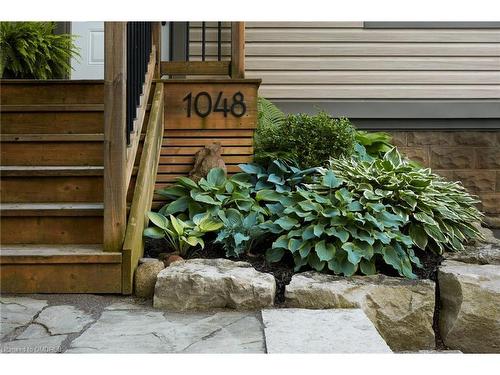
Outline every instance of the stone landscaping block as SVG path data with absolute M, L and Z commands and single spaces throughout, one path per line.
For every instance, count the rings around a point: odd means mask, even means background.
M 449 348 L 460 350 L 466 353 L 500 353 L 500 265 L 477 265 L 447 260 L 441 266 L 438 273 L 441 305 L 440 316 L 440 331 L 444 342 Z
M 164 262 L 157 260 L 153 261 L 147 261 L 139 265 L 136 270 L 134 278 L 134 291 L 136 296 L 144 298 L 151 298 L 154 293 L 154 289 L 158 273 L 164 269 Z
M 390 349 L 361 309 L 310 310 L 306 309 L 264 309 L 262 313 L 267 352 L 274 353 L 391 353 Z
M 459 261 L 464 263 L 475 264 L 483 265 L 488 264 L 500 265 L 500 245 L 491 244 L 483 244 L 475 246 L 469 246 L 465 248 L 465 250 L 458 252 L 450 252 L 445 254 L 445 258 L 449 260 Z
M 250 309 L 257 309 L 273 305 L 276 289 L 275 278 L 270 274 L 258 272 L 247 262 L 236 262 L 225 259 L 194 259 L 183 262 L 175 262 L 160 272 L 156 283 L 153 304 L 155 308 L 159 308 L 179 311 L 192 310 L 203 310 L 215 308 Z
M 435 335 L 432 327 L 435 302 L 435 283 L 429 280 L 411 280 L 380 275 L 370 276 L 356 276 L 348 278 L 311 272 L 306 272 L 292 276 L 291 283 L 285 287 L 285 304 L 289 307 L 295 307 L 325 309 L 338 308 L 361 308 L 375 326 L 392 350 L 399 351 L 431 349 L 435 348 Z

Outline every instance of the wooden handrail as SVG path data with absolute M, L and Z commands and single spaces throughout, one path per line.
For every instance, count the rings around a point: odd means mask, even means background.
M 156 86 L 145 138 L 130 211 L 122 253 L 122 294 L 131 294 L 133 290 L 133 273 L 138 264 L 140 258 L 143 254 L 144 248 L 143 230 L 147 226 L 148 220 L 146 214 L 151 208 L 152 201 L 160 155 L 162 139 L 162 135 L 164 130 L 163 122 L 164 94 L 164 85 L 160 81 Z
M 127 148 L 127 108 L 126 104 L 127 86 L 127 22 L 105 22 L 105 59 L 104 68 L 105 74 L 104 117 L 104 192 L 103 247 L 105 251 L 121 251 L 124 240 L 127 222 L 127 205 L 126 196 L 133 169 L 143 123 L 148 104 L 149 95 L 153 79 L 159 70 L 159 43 L 159 26 L 153 27 L 151 39 L 145 38 L 152 43 L 152 47 L 141 98 L 137 112 L 137 117 L 133 124 L 134 136 Z

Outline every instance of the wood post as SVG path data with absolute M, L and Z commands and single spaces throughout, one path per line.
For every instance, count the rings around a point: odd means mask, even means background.
M 152 25 L 152 42 L 155 47 L 156 45 L 156 63 L 155 70 L 153 78 L 157 79 L 161 78 L 160 72 L 161 64 L 161 22 L 153 22 Z
M 231 25 L 231 78 L 244 78 L 245 74 L 245 22 L 232 22 Z
M 126 178 L 126 76 L 127 69 L 126 64 L 126 22 L 105 22 L 105 53 L 104 84 L 105 88 L 104 97 L 104 224 L 103 247 L 105 251 L 121 251 L 126 229 L 126 195 L 127 191 Z

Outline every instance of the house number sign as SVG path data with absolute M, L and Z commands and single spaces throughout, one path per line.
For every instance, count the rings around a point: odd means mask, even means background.
M 253 79 L 169 79 L 161 81 L 164 85 L 164 121 L 165 129 L 191 130 L 236 129 L 254 129 L 257 124 L 257 102 L 260 80 Z M 168 137 L 168 130 L 165 135 Z

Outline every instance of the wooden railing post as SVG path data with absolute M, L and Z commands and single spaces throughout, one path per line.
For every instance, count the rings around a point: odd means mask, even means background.
M 244 78 L 245 72 L 245 22 L 232 22 L 231 25 L 231 78 Z
M 104 77 L 105 82 L 104 105 L 104 212 L 103 229 L 104 233 L 103 246 L 105 251 L 121 251 L 126 229 L 126 195 L 127 191 L 126 178 L 126 151 L 127 147 L 126 136 L 126 42 L 126 22 L 105 22 L 105 58 Z
M 161 57 L 161 22 L 153 22 L 152 25 L 152 44 L 157 47 L 156 48 L 156 63 L 154 75 L 154 78 L 157 79 L 162 78 L 160 77 Z

